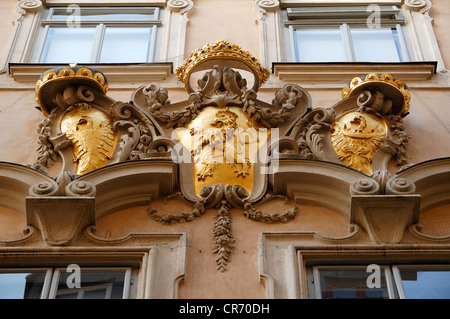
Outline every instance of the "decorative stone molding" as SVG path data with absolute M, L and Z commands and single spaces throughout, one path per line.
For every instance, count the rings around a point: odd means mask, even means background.
M 432 2 L 429 0 L 407 0 L 404 4 L 404 8 L 403 12 L 411 40 L 416 61 L 437 61 L 437 72 L 447 73 L 446 69 L 433 28 L 433 20 L 430 16 L 429 13 L 432 7 Z
M 408 167 L 400 171 L 396 174 L 397 176 L 410 181 L 415 185 L 415 193 L 421 195 L 421 211 L 425 211 L 437 206 L 446 204 L 450 202 L 449 194 L 448 190 L 450 189 L 450 158 L 440 158 L 408 166 Z
M 281 24 L 280 1 L 276 0 L 254 0 L 254 7 L 258 16 L 256 20 L 259 25 L 260 33 L 260 42 L 261 46 L 260 53 L 260 58 L 263 66 L 268 67 L 274 61 L 282 61 L 284 54 L 284 44 Z
M 404 4 L 407 9 L 414 11 L 420 11 L 420 13 L 424 14 L 428 13 L 432 6 L 432 4 L 430 0 L 406 0 Z
M 177 67 L 181 65 L 183 61 L 185 53 L 185 44 L 187 24 L 189 23 L 188 15 L 194 5 L 194 2 L 190 0 L 171 0 L 167 2 L 167 9 L 164 20 L 165 25 L 161 49 L 160 61 L 169 62 L 173 62 L 174 66 Z
M 268 299 L 307 299 L 311 297 L 308 292 L 311 282 L 308 275 L 308 264 L 328 264 L 336 261 L 336 256 L 339 255 L 339 261 L 343 264 L 362 264 L 366 266 L 373 260 L 390 262 L 394 260 L 399 263 L 410 259 L 413 253 L 414 259 L 419 265 L 423 261 L 439 264 L 446 261 L 450 256 L 450 251 L 448 244 L 435 242 L 431 243 L 415 238 L 413 242 L 380 245 L 366 241 L 366 237 L 356 226 L 348 236 L 341 238 L 335 238 L 323 236 L 314 232 L 263 232 L 259 239 L 259 268 L 260 280 L 264 284 Z
M 177 299 L 180 284 L 184 281 L 186 262 L 186 249 L 187 245 L 185 233 L 133 233 L 117 238 L 106 238 L 97 234 L 97 228 L 94 226 L 89 226 L 85 228 L 84 237 L 88 242 L 102 247 L 102 251 L 112 251 L 113 255 L 120 256 L 123 251 L 127 256 L 126 258 L 128 262 L 131 254 L 132 256 L 134 251 L 140 251 L 142 261 L 140 270 L 142 273 L 141 282 L 138 282 L 138 299 Z
M 370 238 L 374 243 L 389 244 L 398 244 L 403 238 L 404 231 L 410 226 L 417 223 L 419 219 L 420 201 L 420 195 L 352 195 L 352 205 L 349 224 L 358 224 L 368 233 Z
M 193 2 L 190 0 L 169 0 L 167 3 L 167 7 L 172 11 L 182 12 L 180 13 L 183 14 L 184 14 L 190 10 L 193 6 Z
M 0 246 L 10 246 L 23 245 L 27 243 L 32 240 L 32 239 L 36 233 L 35 227 L 31 226 L 25 226 L 23 230 L 23 236 L 22 238 L 6 240 L 0 240 Z
M 370 63 L 333 63 L 332 68 L 330 63 L 288 63 L 290 62 L 280 63 L 274 62 L 272 65 L 273 75 L 280 80 L 289 83 L 316 84 L 339 87 L 351 77 L 355 74 L 368 74 L 375 71 L 384 72 L 390 74 L 396 78 L 399 78 L 405 81 L 426 81 L 431 79 L 436 72 L 436 68 L 437 63 L 429 62 L 381 63 L 382 64 Z
M 10 62 L 23 61 L 28 58 L 28 54 L 32 44 L 27 41 L 32 41 L 35 37 L 37 33 L 36 17 L 40 19 L 43 6 L 42 0 L 19 0 L 16 4 L 15 8 L 18 13 L 18 17 L 14 22 L 14 27 L 8 44 L 6 50 L 6 54 L 0 65 L 0 74 L 8 72 L 8 65 Z
M 122 87 L 126 85 L 135 88 L 134 83 L 153 81 L 165 81 L 171 76 L 173 67 L 172 62 L 168 62 L 164 63 L 152 63 L 130 64 L 105 64 L 101 65 L 102 72 L 108 80 L 111 87 Z M 65 65 L 48 65 L 24 63 L 9 63 L 9 72 L 12 78 L 19 83 L 30 84 L 35 84 L 42 74 L 47 70 L 62 67 Z M 91 64 L 84 64 L 83 66 L 91 68 L 96 68 L 100 67 L 99 65 Z
M 95 224 L 95 197 L 60 197 L 48 196 L 46 197 L 26 197 L 27 213 L 27 225 L 40 230 L 42 238 L 47 245 L 55 246 L 68 245 L 78 237 L 81 232 L 87 226 Z
M 184 280 L 186 268 L 186 233 L 147 233 L 131 234 L 118 238 L 105 238 L 105 236 L 99 236 L 95 227 L 86 227 L 82 240 L 76 242 L 76 247 L 65 246 L 55 247 L 29 247 L 25 246 L 19 247 L 0 247 L 0 258 L 4 267 L 15 267 L 19 264 L 31 265 L 35 262 L 47 261 L 63 265 L 71 261 L 82 265 L 83 261 L 105 266 L 129 265 L 133 263 L 139 264 L 139 277 L 132 283 L 136 288 L 136 299 L 177 299 L 180 285 Z M 30 256 L 36 257 L 30 259 Z
M 420 223 L 415 223 L 409 227 L 409 231 L 417 238 L 428 241 L 432 242 L 445 243 L 450 243 L 450 234 L 445 236 L 435 236 L 424 234 L 422 231 L 423 225 L 419 224 Z
M 20 15 L 24 15 L 28 12 L 35 12 L 41 8 L 43 4 L 42 1 L 38 0 L 20 0 L 16 3 L 16 7 L 17 13 L 18 11 Z

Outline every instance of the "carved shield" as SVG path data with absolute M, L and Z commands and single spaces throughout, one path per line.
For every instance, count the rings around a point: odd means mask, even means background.
M 108 161 L 112 159 L 114 150 L 116 145 L 117 135 L 112 127 L 113 121 L 107 114 L 86 104 L 81 104 L 70 107 L 63 116 L 60 123 L 61 132 L 65 133 L 67 138 L 71 141 L 74 155 L 73 162 L 77 164 L 76 170 L 76 174 L 82 175 L 101 167 L 105 166 Z
M 373 159 L 387 133 L 387 128 L 384 119 L 380 116 L 363 112 L 353 111 L 342 115 L 334 123 L 331 132 L 331 142 L 340 159 L 345 165 L 353 168 L 368 174 L 372 174 L 372 165 Z
M 208 185 L 226 184 L 242 186 L 250 195 L 254 185 L 254 167 L 258 157 L 258 151 L 267 141 L 270 134 L 270 130 L 253 121 L 247 114 L 243 112 L 241 107 L 220 107 L 211 106 L 203 108 L 198 116 L 185 127 L 176 129 L 178 140 L 189 150 L 193 164 L 193 181 L 195 192 L 198 196 L 201 190 Z

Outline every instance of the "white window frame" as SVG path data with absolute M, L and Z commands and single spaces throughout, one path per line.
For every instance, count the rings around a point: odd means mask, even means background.
M 163 0 L 135 0 L 131 2 L 124 0 L 116 0 L 113 7 L 120 6 L 124 7 L 131 6 L 140 6 L 161 7 L 160 16 L 163 23 L 158 30 L 161 34 L 161 41 L 157 41 L 154 62 L 150 63 L 127 64 L 127 68 L 120 64 L 113 64 L 109 63 L 101 64 L 101 69 L 107 78 L 110 88 L 118 87 L 123 88 L 135 88 L 135 82 L 162 81 L 167 80 L 176 68 L 181 65 L 184 60 L 186 32 L 189 14 L 194 5 L 192 0 L 171 1 Z M 54 0 L 38 1 L 18 0 L 16 6 L 17 14 L 16 19 L 12 22 L 14 26 L 7 45 L 6 53 L 0 61 L 0 74 L 8 74 L 15 82 L 16 86 L 28 88 L 34 87 L 41 74 L 50 68 L 62 66 L 60 63 L 52 64 L 43 64 L 32 62 L 32 56 L 36 43 L 45 9 L 53 6 L 65 8 L 70 5 L 89 6 L 104 6 L 106 1 L 96 0 Z M 10 87 L 10 79 L 6 77 L 0 77 L 0 87 Z
M 423 270 L 423 269 L 430 270 L 445 270 L 450 271 L 450 265 L 440 265 L 420 264 L 416 264 L 412 265 L 408 264 L 399 264 L 397 265 L 392 265 L 393 274 L 398 294 L 400 299 L 407 299 L 406 295 L 402 281 L 400 273 L 400 269 Z
M 112 285 L 104 284 L 87 287 L 83 287 L 83 283 L 81 281 L 81 288 L 69 288 L 62 290 L 58 290 L 58 284 L 61 273 L 66 272 L 66 268 L 61 268 L 59 267 L 55 268 L 51 267 L 47 268 L 0 268 L 0 273 L 22 273 L 40 271 L 45 271 L 46 273 L 40 299 L 54 299 L 61 294 L 72 294 L 77 293 L 77 299 L 82 299 L 85 292 L 88 291 L 93 291 L 97 289 L 107 289 L 106 297 L 108 297 L 108 292 L 110 297 L 112 290 Z M 96 271 L 100 272 L 105 271 L 105 272 L 114 271 L 125 271 L 122 299 L 129 299 L 131 296 L 131 285 L 136 281 L 133 277 L 137 276 L 137 269 L 130 267 L 85 267 L 81 266 L 81 277 L 83 272 L 84 271 Z M 110 299 L 109 297 L 104 299 Z
M 295 38 L 295 29 L 324 29 L 331 28 L 340 30 L 341 36 L 345 50 L 346 60 L 341 62 L 368 62 L 366 61 L 357 61 L 354 52 L 351 30 L 352 27 L 361 28 L 371 30 L 367 26 L 367 19 L 371 13 L 366 11 L 368 6 L 350 6 L 337 7 L 301 7 L 287 8 L 282 12 L 283 16 L 285 32 L 285 37 L 287 46 L 286 53 L 286 61 L 295 62 L 299 62 L 297 55 L 297 44 Z M 401 62 L 410 62 L 411 50 L 407 34 L 407 30 L 404 27 L 404 20 L 400 8 L 392 6 L 380 6 L 380 26 L 383 28 L 396 28 L 400 46 L 398 54 Z M 330 61 L 317 61 L 325 63 Z
M 343 7 L 350 6 L 369 6 L 375 1 L 365 0 L 341 0 L 337 1 L 323 0 L 280 0 L 278 1 L 255 1 L 254 5 L 260 33 L 260 58 L 262 65 L 272 70 L 276 81 L 280 80 L 288 83 L 297 82 L 302 83 L 304 87 L 316 87 L 320 81 L 322 87 L 337 88 L 336 81 L 349 81 L 348 74 L 355 71 L 354 63 L 345 63 L 330 62 L 334 65 L 330 68 L 330 63 L 306 63 L 288 62 L 294 60 L 286 58 L 291 54 L 284 24 L 283 13 L 284 9 L 292 7 L 312 7 L 322 5 Z M 438 87 L 447 86 L 447 78 L 439 76 L 447 74 L 446 69 L 433 28 L 433 20 L 429 13 L 432 6 L 431 1 L 421 1 L 384 0 L 375 2 L 380 5 L 395 5 L 400 8 L 404 19 L 403 31 L 407 42 L 411 62 L 397 63 L 358 63 L 358 72 L 362 74 L 373 72 L 374 68 L 383 68 L 387 72 L 411 84 L 412 81 L 427 81 L 428 87 Z M 433 77 L 437 81 L 430 81 Z M 439 73 L 438 77 L 433 76 Z
M 389 299 L 407 299 L 402 282 L 400 273 L 400 269 L 423 270 L 445 270 L 450 271 L 450 265 L 436 264 L 405 264 L 401 263 L 399 264 L 380 264 L 380 269 L 384 270 Z M 307 272 L 309 273 L 308 288 L 308 292 L 309 296 L 315 299 L 322 299 L 320 276 L 320 270 L 365 270 L 369 264 L 373 263 L 372 261 L 365 264 L 360 262 L 356 265 L 348 265 L 344 263 L 341 264 L 327 265 L 316 264 L 308 267 Z M 368 277 L 372 274 L 368 271 L 367 275 Z
M 95 27 L 95 34 L 91 52 L 90 61 L 81 61 L 87 63 L 100 63 L 101 48 L 103 44 L 105 32 L 107 27 L 115 27 L 119 26 L 124 27 L 152 27 L 152 34 L 147 61 L 141 61 L 146 63 L 150 63 L 157 60 L 156 55 L 157 50 L 160 46 L 158 44 L 161 38 L 159 30 L 162 24 L 161 15 L 163 10 L 159 7 L 125 7 L 80 7 L 81 12 L 93 12 L 100 15 L 107 11 L 112 12 L 116 11 L 119 13 L 138 13 L 143 10 L 153 11 L 154 15 L 154 19 L 144 20 L 97 20 L 80 20 L 81 27 Z M 65 7 L 49 7 L 44 13 L 36 43 L 31 56 L 31 62 L 40 63 L 41 58 L 45 45 L 49 29 L 58 27 L 63 28 L 68 28 L 66 20 L 52 20 L 53 13 L 60 12 L 70 14 Z M 117 61 L 117 63 L 126 63 L 129 61 Z M 66 61 L 69 63 L 74 61 Z
M 320 271 L 323 270 L 366 270 L 368 266 L 358 265 L 342 265 L 336 266 L 338 265 L 329 266 L 317 265 L 312 267 L 313 275 L 313 279 L 314 295 L 315 299 L 322 299 L 322 296 L 320 284 Z M 380 267 L 384 272 L 386 280 L 386 284 L 388 292 L 389 299 L 393 299 L 397 297 L 394 289 L 393 276 L 390 267 L 384 265 L 380 265 Z M 367 272 L 367 276 L 371 275 Z
M 55 299 L 59 295 L 72 294 L 77 290 L 77 299 L 82 299 L 85 292 L 88 291 L 92 291 L 105 288 L 107 290 L 105 299 L 110 299 L 111 294 L 112 290 L 112 284 L 103 284 L 92 286 L 87 287 L 83 287 L 83 283 L 81 281 L 81 288 L 69 288 L 62 290 L 58 288 L 59 279 L 61 275 L 61 273 L 67 270 L 64 268 L 56 268 L 54 271 L 51 283 L 49 294 L 49 299 Z M 132 282 L 132 267 L 81 267 L 81 275 L 85 271 L 96 271 L 100 272 L 104 270 L 105 271 L 125 271 L 124 282 L 124 287 L 122 297 L 122 299 L 129 299 L 130 295 L 130 289 Z
M 52 276 L 52 272 L 53 274 L 52 268 L 36 268 L 32 267 L 34 268 L 0 268 L 0 273 L 25 273 L 30 272 L 30 273 L 38 271 L 44 271 L 46 272 L 44 280 L 44 283 L 41 294 L 40 299 L 47 299 L 48 297 L 48 293 L 50 289 L 50 287 Z

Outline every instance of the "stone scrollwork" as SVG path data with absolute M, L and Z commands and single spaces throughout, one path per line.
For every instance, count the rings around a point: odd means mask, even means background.
M 39 183 L 32 185 L 29 190 L 29 195 L 32 196 L 36 197 L 47 196 L 54 196 L 58 194 L 58 185 L 55 183 L 43 182 L 39 182 Z
M 167 2 L 167 6 L 170 10 L 175 11 L 181 11 L 181 13 L 185 13 L 183 12 L 188 11 L 192 8 L 193 5 L 193 2 L 190 0 L 170 0 Z
M 26 14 L 28 11 L 33 12 L 41 8 L 43 4 L 44 3 L 40 0 L 19 0 L 16 4 L 16 10 L 22 15 Z
M 414 194 L 416 189 L 415 184 L 409 180 L 404 178 L 394 176 L 394 177 L 390 178 L 386 183 L 386 194 L 395 195 L 403 195 Z
M 432 4 L 430 0 L 406 0 L 404 4 L 409 10 L 418 11 L 419 11 L 422 13 L 428 12 L 431 8 Z
M 375 195 L 380 193 L 380 186 L 378 182 L 374 179 L 368 178 L 364 178 L 366 179 L 362 179 L 358 180 L 350 185 L 350 193 L 353 195 Z
M 271 9 L 278 8 L 280 4 L 280 1 L 276 0 L 255 0 L 255 5 L 262 8 L 268 10 L 266 9 Z
M 67 185 L 66 188 L 66 195 L 69 196 L 79 196 L 94 197 L 96 193 L 96 188 L 93 184 L 86 181 L 75 180 Z

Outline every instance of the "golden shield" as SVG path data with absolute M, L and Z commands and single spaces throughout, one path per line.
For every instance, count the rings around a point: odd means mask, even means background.
M 178 128 L 176 132 L 179 140 L 190 152 L 193 163 L 193 180 L 195 192 L 197 196 L 205 186 L 223 184 L 238 185 L 242 187 L 250 194 L 253 188 L 254 180 L 254 166 L 258 158 L 258 152 L 261 146 L 266 143 L 270 134 L 270 130 L 256 123 L 239 107 L 205 107 L 199 115 L 184 128 Z
M 340 160 L 347 166 L 368 174 L 372 174 L 372 165 L 373 159 L 383 139 L 387 134 L 387 127 L 383 118 L 372 114 L 357 111 L 353 111 L 342 115 L 334 122 L 331 132 L 331 142 L 335 151 L 338 155 Z
M 74 155 L 73 162 L 77 164 L 76 170 L 76 174 L 82 175 L 101 167 L 105 166 L 109 160 L 113 158 L 113 153 L 116 145 L 117 135 L 112 128 L 113 121 L 105 112 L 87 105 L 80 105 L 71 108 L 64 114 L 60 123 L 60 129 L 72 143 L 72 148 Z

